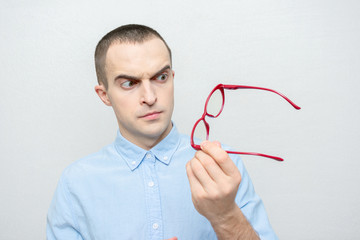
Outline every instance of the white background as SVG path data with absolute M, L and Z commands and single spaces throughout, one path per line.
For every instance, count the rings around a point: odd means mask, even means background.
M 173 119 L 180 131 L 189 134 L 195 121 L 201 116 L 205 99 L 212 88 L 218 83 L 241 84 L 272 88 L 282 92 L 303 108 L 299 111 L 293 110 L 286 102 L 271 94 L 256 92 L 244 94 L 245 104 L 237 104 L 244 90 L 227 92 L 227 103 L 223 115 L 228 117 L 224 128 L 218 130 L 230 138 L 230 144 L 241 150 L 262 152 L 282 156 L 286 160 L 282 163 L 257 157 L 243 156 L 244 162 L 253 180 L 256 190 L 264 201 L 271 222 L 280 239 L 356 239 L 360 234 L 360 166 L 359 155 L 360 133 L 360 83 L 359 79 L 360 71 L 360 3 L 355 0 L 292 0 L 256 1 L 244 0 L 222 1 L 161 1 L 157 0 L 105 1 L 10 1 L 0 0 L 0 164 L 0 240 L 45 239 L 46 214 L 60 174 L 65 167 L 79 158 L 96 151 L 114 140 L 117 127 L 113 111 L 99 100 L 93 89 L 96 83 L 93 61 L 93 52 L 98 41 L 105 33 L 122 24 L 133 23 L 146 24 L 158 30 L 172 47 L 175 76 L 175 110 Z

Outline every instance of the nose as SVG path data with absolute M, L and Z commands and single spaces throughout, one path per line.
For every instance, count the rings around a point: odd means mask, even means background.
M 150 81 L 143 81 L 142 84 L 142 90 L 141 95 L 142 93 L 141 100 L 141 104 L 145 104 L 150 106 L 156 103 L 157 99 L 157 97 L 155 89 L 152 85 Z

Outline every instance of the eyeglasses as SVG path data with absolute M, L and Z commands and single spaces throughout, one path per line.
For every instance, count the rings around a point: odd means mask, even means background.
M 288 98 L 282 94 L 274 90 L 266 88 L 250 86 L 238 85 L 230 85 L 218 84 L 210 93 L 206 101 L 205 105 L 204 112 L 200 119 L 196 121 L 192 130 L 191 137 L 191 145 L 194 149 L 199 150 L 201 149 L 200 145 L 195 143 L 194 138 L 196 133 L 200 132 L 201 137 L 199 138 L 209 140 L 209 135 L 210 127 L 208 123 L 205 119 L 206 116 L 213 118 L 217 118 L 221 113 L 224 107 L 225 102 L 225 98 L 224 89 L 230 90 L 245 89 L 252 89 L 268 91 L 272 92 L 279 95 L 292 105 L 296 110 L 302 109 L 294 103 Z M 226 151 L 227 153 L 234 154 L 254 155 L 258 156 L 265 157 L 280 161 L 284 161 L 282 158 L 265 154 L 252 152 L 244 152 L 230 151 Z M 200 129 L 204 129 L 206 131 L 201 131 Z

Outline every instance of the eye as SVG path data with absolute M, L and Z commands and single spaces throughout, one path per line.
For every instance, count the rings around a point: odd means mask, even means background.
M 162 81 L 166 81 L 168 78 L 168 73 L 163 73 L 159 75 L 156 77 L 156 80 Z
M 135 81 L 130 80 L 126 80 L 121 83 L 121 87 L 125 88 L 126 89 L 132 88 L 133 86 L 137 84 L 137 82 Z

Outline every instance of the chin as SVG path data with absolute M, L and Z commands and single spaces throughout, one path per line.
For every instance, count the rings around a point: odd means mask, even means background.
M 149 128 L 147 132 L 144 134 L 151 138 L 158 138 L 165 134 L 169 128 L 169 125 L 171 125 L 171 123 L 167 124 L 163 124 L 151 126 L 149 126 Z

